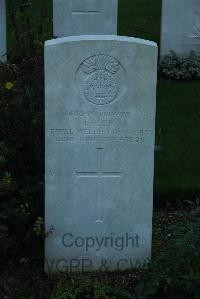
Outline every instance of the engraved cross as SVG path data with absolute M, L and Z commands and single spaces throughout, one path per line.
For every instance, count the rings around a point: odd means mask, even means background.
M 106 171 L 102 171 L 102 152 L 103 148 L 97 148 L 98 154 L 98 166 L 97 171 L 90 172 L 88 171 L 80 172 L 82 171 L 76 171 L 76 176 L 77 174 L 78 178 L 97 178 L 98 180 L 98 194 L 97 209 L 100 211 L 102 200 L 102 179 L 105 178 L 121 178 L 122 176 L 122 172 L 120 171 L 114 171 L 110 172 Z M 99 221 L 101 221 L 100 219 Z

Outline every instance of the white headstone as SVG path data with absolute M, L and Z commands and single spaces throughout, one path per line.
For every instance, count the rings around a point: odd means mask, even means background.
M 63 271 L 122 270 L 142 265 L 151 255 L 152 215 L 154 159 L 154 144 L 156 92 L 157 58 L 157 47 L 155 43 L 139 39 L 115 36 L 81 36 L 56 39 L 45 43 L 46 119 L 46 197 L 45 202 L 46 208 L 46 232 L 53 230 L 46 240 L 46 271 Z
M 117 28 L 118 0 L 53 0 L 53 17 L 54 37 L 61 37 L 77 35 L 98 35 L 102 34 L 115 35 L 117 34 Z
M 178 54 L 189 54 L 193 50 L 200 53 L 200 0 L 163 0 L 162 10 L 161 43 L 161 56 L 167 55 L 172 50 Z
M 6 5 L 5 0 L 0 0 L 0 61 L 2 62 L 6 62 L 6 54 L 7 50 L 6 43 Z

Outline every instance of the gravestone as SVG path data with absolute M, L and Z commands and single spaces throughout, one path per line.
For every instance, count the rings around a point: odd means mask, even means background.
M 121 270 L 128 269 L 143 265 L 151 255 L 152 213 L 153 191 L 155 111 L 157 62 L 157 47 L 155 43 L 139 39 L 115 36 L 79 36 L 77 37 L 60 38 L 45 42 L 46 120 L 46 197 L 45 201 L 46 227 L 47 234 L 45 260 L 46 271 L 66 271 Z
M 189 54 L 193 50 L 200 53 L 200 0 L 163 0 L 162 11 L 161 39 L 161 57 L 170 53 L 171 49 L 175 52 L 180 55 Z
M 98 35 L 102 34 L 115 35 L 117 34 L 117 24 L 118 4 L 118 0 L 53 0 L 53 17 L 54 37 L 61 37 L 77 35 Z
M 0 61 L 2 62 L 6 62 L 6 51 L 7 53 L 6 44 L 6 7 L 5 0 L 0 0 Z

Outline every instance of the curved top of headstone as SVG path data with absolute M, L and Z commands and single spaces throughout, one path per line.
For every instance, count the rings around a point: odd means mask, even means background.
M 155 42 L 138 38 L 124 36 L 108 35 L 82 35 L 78 36 L 72 36 L 60 38 L 52 39 L 53 40 L 48 40 L 45 42 L 45 46 L 56 45 L 69 42 L 89 41 L 108 41 L 106 40 L 110 41 L 127 42 L 138 44 L 141 44 L 154 47 L 157 47 L 157 44 Z

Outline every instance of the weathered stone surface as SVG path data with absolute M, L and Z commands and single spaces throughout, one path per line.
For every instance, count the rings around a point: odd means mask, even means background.
M 162 10 L 161 43 L 161 56 L 167 55 L 172 50 L 178 54 L 188 54 L 192 50 L 200 52 L 200 0 L 163 0 Z
M 54 0 L 53 4 L 54 8 L 54 15 L 53 19 L 54 27 L 54 37 L 63 37 L 77 35 L 82 35 L 86 34 L 91 35 L 100 34 L 117 35 L 117 27 L 118 5 L 118 0 Z
M 0 0 L 0 61 L 5 62 L 6 62 L 6 54 L 7 50 L 6 45 L 6 7 L 5 0 Z
M 121 270 L 139 266 L 151 256 L 152 213 L 153 191 L 155 115 L 156 100 L 157 48 L 156 43 L 133 38 L 109 36 L 82 36 L 76 37 L 62 38 L 45 42 L 46 118 L 46 231 L 50 231 L 53 226 L 53 231 L 46 240 L 46 271 L 62 271 Z

